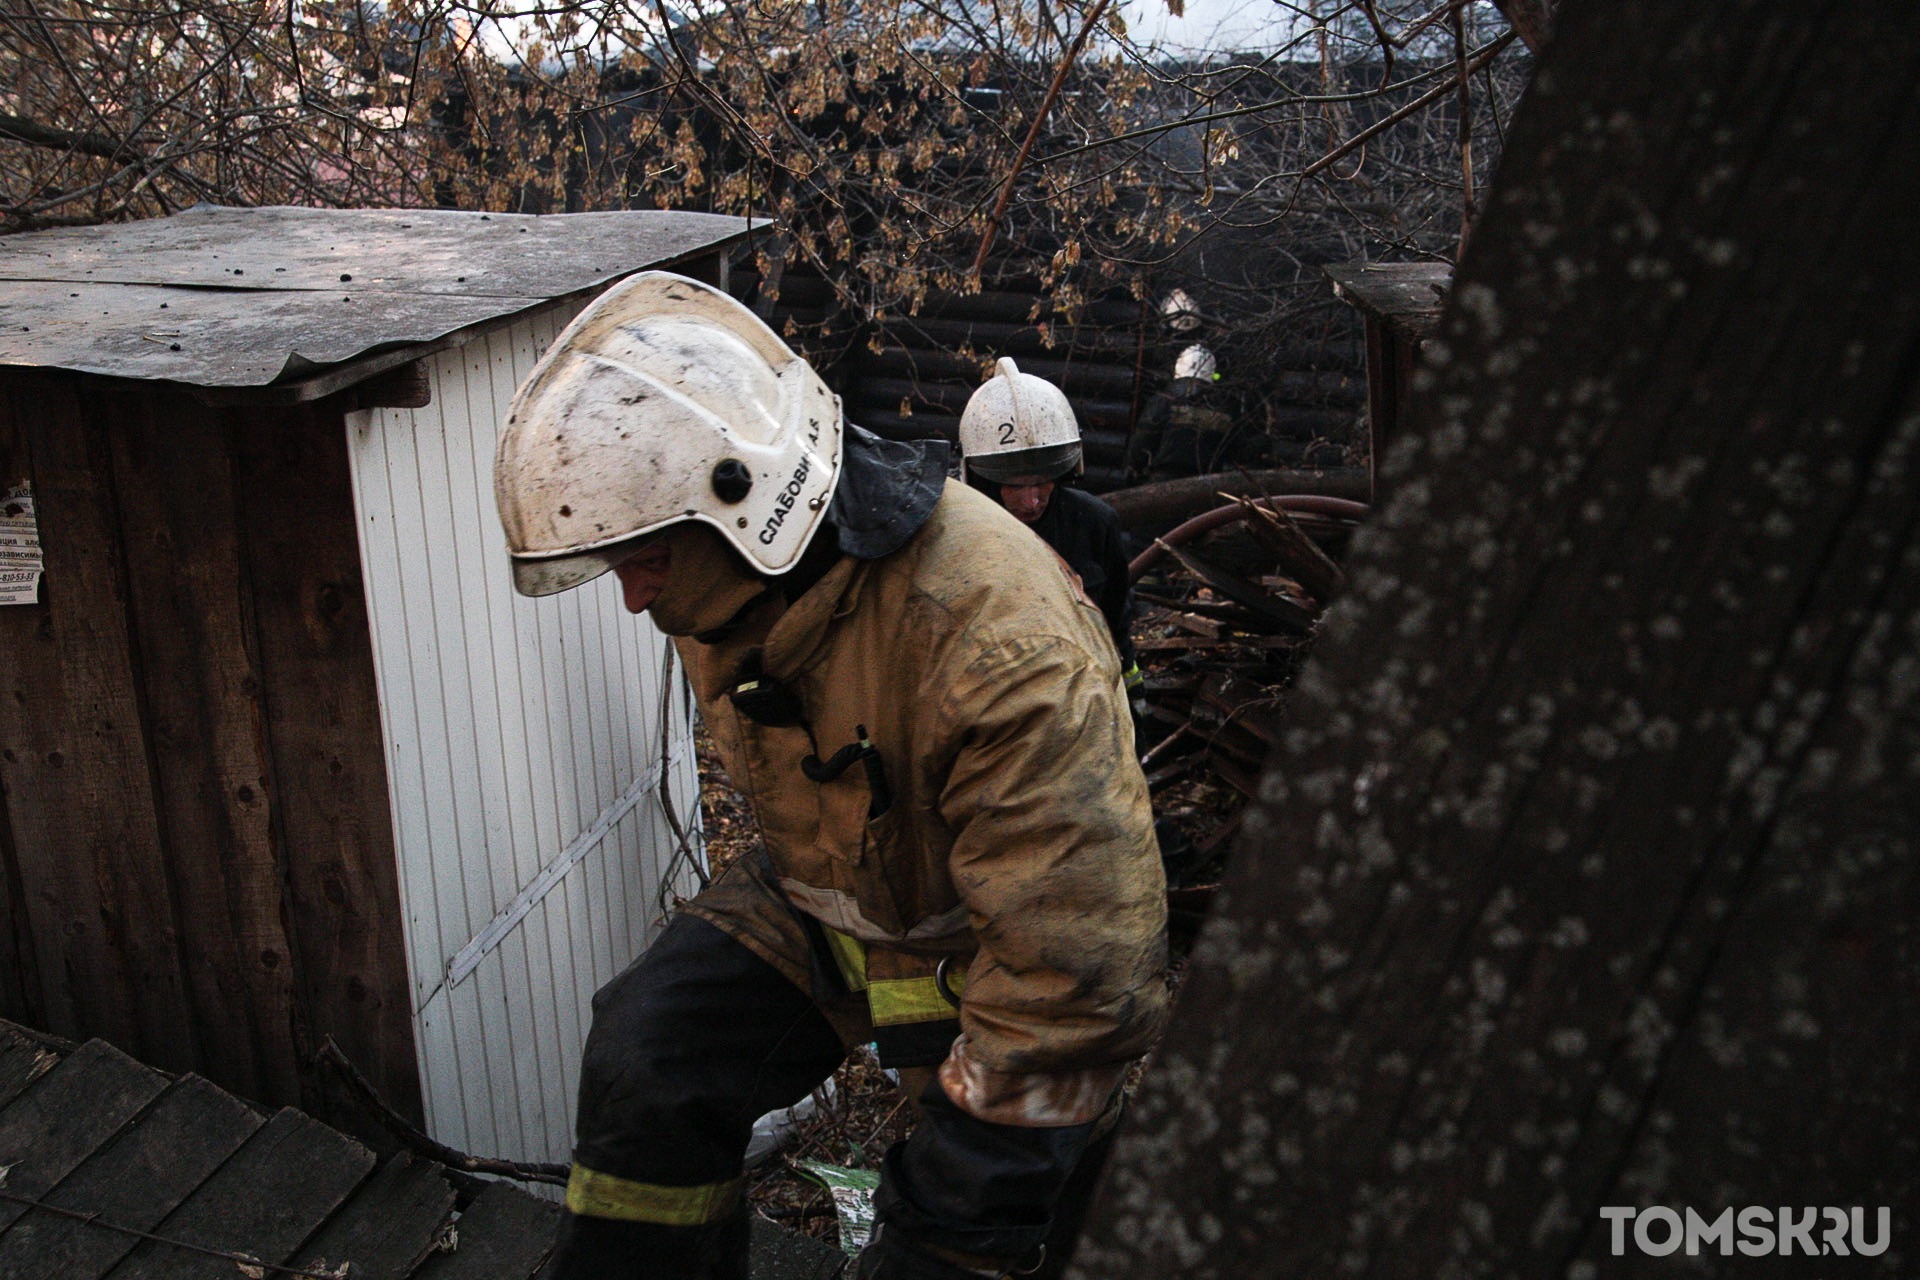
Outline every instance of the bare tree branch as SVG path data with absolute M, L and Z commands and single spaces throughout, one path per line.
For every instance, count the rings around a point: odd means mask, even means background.
M 15 115 L 0 113 L 0 137 L 40 147 L 115 160 L 138 156 L 138 152 L 125 143 L 97 133 L 81 133 L 49 126 Z

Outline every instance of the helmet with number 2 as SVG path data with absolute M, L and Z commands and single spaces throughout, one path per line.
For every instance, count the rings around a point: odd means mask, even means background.
M 1020 372 L 1013 358 L 1000 358 L 993 375 L 972 394 L 958 426 L 964 469 L 997 483 L 1029 478 L 1049 481 L 1080 470 L 1083 462 L 1079 428 L 1070 402 L 1059 388 L 1037 376 Z

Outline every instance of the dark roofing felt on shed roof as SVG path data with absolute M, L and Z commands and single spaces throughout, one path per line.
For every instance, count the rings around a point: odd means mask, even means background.
M 0 238 L 0 366 L 58 369 L 208 388 L 254 388 L 321 383 L 316 394 L 345 383 L 320 376 L 355 362 L 362 377 L 445 344 L 456 334 L 651 267 L 668 266 L 707 251 L 747 231 L 746 219 L 692 212 L 636 211 L 540 216 L 429 210 L 330 210 L 288 207 L 248 209 L 200 206 L 168 218 L 104 226 L 44 231 Z
M 367 1147 L 291 1108 L 269 1111 L 245 1102 L 197 1076 L 162 1074 L 99 1040 L 75 1046 L 0 1020 L 0 1275 L 13 1280 L 199 1280 L 242 1276 L 237 1264 L 208 1254 L 242 1254 L 271 1267 L 345 1276 L 345 1280 L 528 1280 L 546 1261 L 559 1224 L 559 1207 L 503 1182 L 481 1182 L 402 1152 L 381 1161 Z M 836 1280 L 847 1260 L 837 1249 L 754 1216 L 751 1226 L 751 1280 Z
M 172 1076 L 142 1065 L 101 1040 L 70 1047 L 0 1021 L 0 1275 L 21 1280 L 99 1280 L 108 1274 L 154 1280 L 241 1276 L 237 1263 L 207 1254 L 240 1254 L 270 1266 L 338 1274 L 343 1262 L 350 1280 L 529 1280 L 549 1254 L 559 1219 L 559 1207 L 502 1183 L 485 1184 L 457 1218 L 457 1248 L 446 1249 L 460 1196 L 444 1167 L 399 1153 L 382 1162 L 367 1147 L 291 1108 L 269 1112 L 252 1106 L 195 1075 Z

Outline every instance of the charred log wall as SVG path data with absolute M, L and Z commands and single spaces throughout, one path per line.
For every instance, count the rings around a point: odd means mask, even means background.
M 1125 455 L 1137 424 L 1167 380 L 1176 353 L 1187 340 L 1165 330 L 1154 307 L 1116 289 L 1067 316 L 1055 314 L 1038 275 L 1005 273 L 978 294 L 934 294 L 916 314 L 861 321 L 840 304 L 830 280 L 800 267 L 767 280 L 749 260 L 735 266 L 730 287 L 821 368 L 841 393 L 850 419 L 886 437 L 954 439 L 966 401 L 999 356 L 1015 357 L 1021 369 L 1055 382 L 1073 403 L 1085 441 L 1088 487 L 1101 492 L 1125 484 Z M 1260 453 L 1285 464 L 1306 458 L 1315 440 L 1349 440 L 1366 392 L 1356 342 L 1341 339 L 1300 342 L 1258 368 L 1241 372 L 1248 389 L 1236 414 L 1241 432 L 1273 442 Z

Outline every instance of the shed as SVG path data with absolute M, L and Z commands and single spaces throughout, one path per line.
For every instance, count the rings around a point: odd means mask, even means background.
M 617 278 L 663 265 L 724 285 L 726 252 L 747 230 L 741 219 L 672 211 L 529 216 L 429 211 L 199 208 L 154 221 L 0 239 L 0 488 L 10 494 L 0 548 L 15 604 L 0 606 L 0 1015 L 72 1039 L 101 1038 L 168 1072 L 194 1071 L 251 1100 L 347 1119 L 308 1061 L 329 1034 L 394 1106 L 450 1146 L 525 1160 L 565 1160 L 590 995 L 649 941 L 668 891 L 686 888 L 698 809 L 690 709 L 661 637 L 604 589 L 532 601 L 513 594 L 490 491 L 493 444 L 509 395 L 562 325 Z

